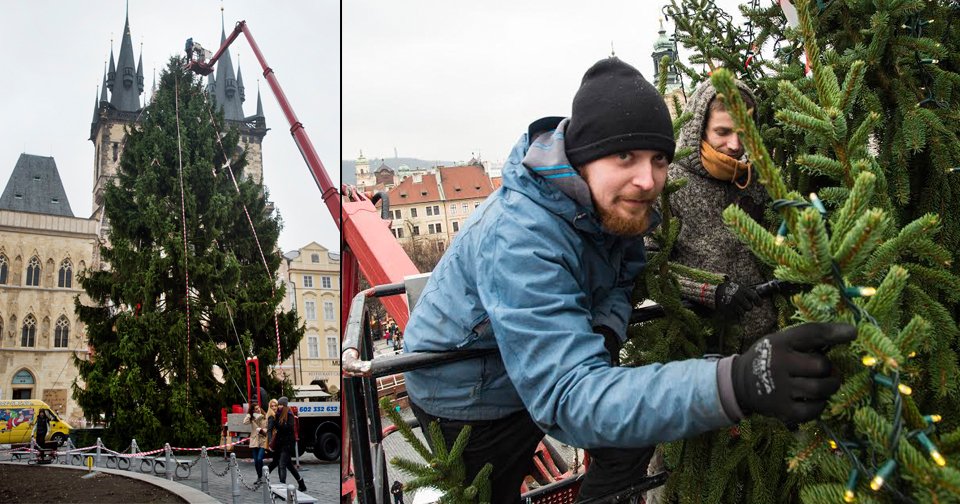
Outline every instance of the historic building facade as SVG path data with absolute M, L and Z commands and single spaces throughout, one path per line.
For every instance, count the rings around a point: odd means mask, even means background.
M 320 379 L 329 387 L 334 385 L 339 389 L 340 365 L 340 256 L 313 241 L 299 249 L 284 254 L 284 261 L 279 272 L 287 285 L 287 295 L 284 302 L 285 311 L 295 307 L 306 329 L 305 334 L 293 356 L 283 363 L 282 368 L 287 375 L 293 374 L 293 383 L 297 385 L 308 385 Z

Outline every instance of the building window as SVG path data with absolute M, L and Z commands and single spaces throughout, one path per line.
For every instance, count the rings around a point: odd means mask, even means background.
M 403 238 L 404 236 L 404 232 L 403 228 L 397 228 L 395 229 L 396 233 L 396 237 L 399 238 Z
M 320 261 L 320 255 L 315 253 L 313 254 L 311 254 L 311 262 L 314 263 L 319 263 Z
M 57 321 L 55 331 L 55 339 L 54 346 L 58 348 L 65 348 L 68 346 L 69 334 L 69 323 L 65 316 L 61 316 Z
M 29 371 L 22 369 L 14 375 L 12 382 L 13 388 L 11 400 L 26 400 L 31 399 L 33 387 L 35 384 L 35 380 L 33 376 Z
M 316 301 L 304 301 L 305 312 L 305 316 L 306 320 L 313 321 L 317 319 L 316 308 Z
M 429 234 L 442 233 L 442 225 L 441 223 L 438 223 L 434 224 L 429 224 L 428 228 L 429 232 Z
M 459 222 L 457 221 L 453 221 L 452 224 L 452 228 L 453 232 L 458 232 L 459 230 Z
M 429 206 L 427 206 L 426 209 L 426 215 L 429 216 L 433 216 L 434 214 L 433 207 Z
M 411 214 L 411 218 L 416 218 L 417 216 L 417 209 L 415 208 L 411 208 L 410 211 Z
M 311 288 L 314 286 L 313 283 L 313 279 L 312 275 L 304 275 L 303 278 L 303 287 L 306 288 Z
M 436 223 L 436 232 L 438 233 L 442 233 L 442 223 Z
M 449 208 L 450 208 L 450 214 L 452 215 L 456 215 L 457 211 L 457 205 L 455 204 L 451 204 Z
M 67 288 L 72 288 L 72 265 L 69 259 L 65 259 L 61 264 L 58 275 L 58 287 Z
M 5 255 L 0 254 L 0 284 L 7 284 L 8 268 L 8 261 Z
M 438 205 L 434 205 L 433 208 L 434 215 L 439 216 L 440 214 Z
M 420 232 L 419 227 L 420 226 L 414 225 L 412 229 L 412 235 L 415 236 L 419 236 Z
M 329 336 L 327 338 L 327 350 L 328 358 L 333 359 L 339 359 L 339 346 L 337 338 Z
M 398 220 L 402 218 L 402 214 L 400 209 L 397 209 L 393 211 L 394 213 L 394 219 L 396 219 Z
M 324 320 L 328 320 L 330 321 L 334 320 L 334 307 L 333 302 L 325 301 L 323 305 L 324 313 Z
M 477 208 L 478 207 L 480 203 L 479 202 L 475 202 L 474 204 L 474 208 Z
M 313 359 L 319 358 L 319 347 L 318 349 L 319 342 L 317 336 L 308 336 L 308 357 Z
M 26 272 L 26 280 L 25 285 L 30 286 L 39 286 L 41 269 L 39 258 L 35 256 L 29 261 Z
M 463 203 L 462 206 L 462 212 L 463 214 L 467 214 L 468 212 L 468 205 L 465 203 Z
M 22 327 L 21 340 L 21 347 L 35 347 L 36 325 L 36 320 L 32 314 L 27 316 Z
M 331 277 L 327 276 L 322 276 L 321 279 L 321 287 L 324 289 L 330 289 L 332 288 L 332 284 Z
M 429 224 L 428 227 L 428 234 L 434 234 L 435 232 L 435 225 L 433 224 Z

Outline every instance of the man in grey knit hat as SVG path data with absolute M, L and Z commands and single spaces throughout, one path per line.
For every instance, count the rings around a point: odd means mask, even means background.
M 817 417 L 839 384 L 824 353 L 829 346 L 853 340 L 855 328 L 839 324 L 808 324 L 766 337 L 740 355 L 714 360 L 696 359 L 630 368 L 616 366 L 631 312 L 633 286 L 646 261 L 643 237 L 661 220 L 653 205 L 662 190 L 675 147 L 671 120 L 663 99 L 635 68 L 613 57 L 595 63 L 584 75 L 569 118 L 551 117 L 533 122 L 513 149 L 503 169 L 503 185 L 474 212 L 433 271 L 412 312 L 403 347 L 406 353 L 495 348 L 498 353 L 404 373 L 411 407 L 423 429 L 436 421 L 449 448 L 465 425 L 473 428 L 463 454 L 466 484 L 489 462 L 493 504 L 520 502 L 519 489 L 543 433 L 590 452 L 591 463 L 580 490 L 580 499 L 603 497 L 642 479 L 654 445 L 733 425 L 750 412 L 797 423 Z
M 769 198 L 749 163 L 731 117 L 710 81 L 706 80 L 697 87 L 687 102 L 684 112 L 693 116 L 681 129 L 678 147 L 695 149 L 693 153 L 670 164 L 668 179 L 687 178 L 687 185 L 671 196 L 671 212 L 681 221 L 681 229 L 672 251 L 671 261 L 724 276 L 726 281 L 714 285 L 680 277 L 682 297 L 711 309 L 724 322 L 741 325 L 745 339 L 749 342 L 776 329 L 778 316 L 770 299 L 761 299 L 751 286 L 770 279 L 762 264 L 723 224 L 722 211 L 731 204 L 738 205 L 759 222 Z M 755 98 L 747 86 L 736 80 L 744 100 L 750 108 L 755 108 Z M 710 352 L 721 352 L 722 348 L 710 348 Z

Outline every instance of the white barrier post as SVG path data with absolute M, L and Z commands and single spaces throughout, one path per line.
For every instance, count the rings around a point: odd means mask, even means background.
M 133 438 L 131 444 L 131 454 L 135 454 L 139 453 L 139 451 L 137 443 L 135 438 Z
M 201 491 L 205 493 L 209 493 L 208 467 L 207 450 L 206 446 L 202 446 L 201 451 Z
M 97 467 L 101 467 L 102 443 L 101 438 L 97 437 L 96 448 L 96 453 L 95 464 Z
M 264 470 L 263 477 L 261 481 L 261 488 L 263 500 L 263 504 L 272 504 L 271 486 L 270 484 L 268 471 Z
M 165 475 L 168 480 L 173 480 L 174 471 L 172 465 L 173 465 L 172 456 L 171 458 L 172 452 L 169 443 L 165 443 L 164 449 L 165 453 Z
M 289 504 L 297 504 L 297 487 L 292 484 L 288 484 L 286 489 L 287 493 L 286 498 L 286 502 Z
M 231 452 L 230 457 L 231 484 L 232 502 L 234 504 L 240 504 L 241 498 L 238 478 L 239 476 L 238 468 L 235 453 Z

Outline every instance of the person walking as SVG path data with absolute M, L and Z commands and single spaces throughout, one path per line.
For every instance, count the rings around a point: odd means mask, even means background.
M 404 504 L 403 495 L 403 485 L 399 480 L 395 480 L 390 490 L 394 500 L 394 504 Z
M 38 450 L 39 458 L 42 462 L 44 459 L 44 449 L 46 445 L 46 438 L 49 427 L 50 418 L 46 415 L 46 410 L 40 410 L 36 421 L 35 422 L 35 442 Z
M 258 403 L 252 402 L 247 414 L 243 420 L 243 424 L 247 424 L 251 425 L 251 429 L 249 442 L 258 478 L 255 486 L 259 487 L 262 483 L 263 477 L 263 464 L 267 442 L 267 419 Z
M 271 472 L 279 466 L 278 476 L 281 483 L 286 483 L 286 472 L 289 471 L 297 481 L 301 492 L 306 491 L 305 483 L 292 463 L 291 456 L 295 449 L 295 438 L 294 427 L 295 417 L 288 405 L 288 398 L 284 396 L 278 399 L 279 408 L 273 420 L 270 432 L 277 437 L 274 457 L 267 469 Z

